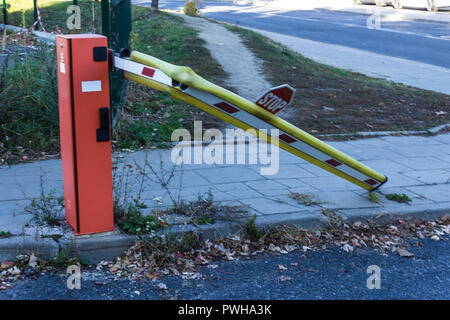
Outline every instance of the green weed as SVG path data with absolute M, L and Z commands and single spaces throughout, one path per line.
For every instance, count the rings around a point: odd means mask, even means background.
M 11 233 L 8 231 L 0 231 L 0 238 L 6 238 L 11 237 Z
M 401 193 L 395 193 L 391 194 L 387 194 L 385 195 L 388 200 L 390 200 L 395 201 L 401 203 L 408 203 L 412 201 L 412 200 L 408 195 Z
M 322 202 L 314 198 L 314 196 L 307 194 L 299 193 L 295 192 L 289 194 L 289 197 L 297 201 L 297 203 L 308 206 L 314 205 L 318 205 L 322 203 Z
M 184 215 L 190 218 L 194 223 L 199 225 L 204 224 L 209 224 L 213 223 L 218 219 L 232 219 L 241 214 L 248 212 L 248 207 L 237 205 L 236 206 L 228 205 L 223 205 L 215 201 L 210 189 L 206 195 L 199 195 L 197 200 L 186 202 L 182 200 L 174 204 L 174 206 L 169 210 L 169 214 L 177 214 Z
M 138 207 L 134 205 L 130 205 L 126 210 L 123 208 L 115 208 L 115 214 L 119 228 L 123 231 L 128 234 L 134 234 L 138 235 L 150 233 L 155 231 L 159 229 L 159 224 L 157 219 L 151 216 L 143 216 L 141 212 Z
M 259 240 L 263 235 L 263 233 L 257 228 L 255 223 L 256 219 L 256 215 L 254 215 L 250 218 L 248 218 L 246 219 L 245 230 L 245 236 L 249 239 L 253 241 Z
M 71 253 L 73 244 L 69 242 L 69 244 L 65 250 L 60 249 L 57 255 L 54 256 L 50 258 L 50 259 L 46 265 L 56 268 L 61 268 L 66 267 L 72 265 L 87 265 L 81 258 L 77 256 L 73 256 Z
M 188 0 L 190 1 L 186 1 L 184 6 L 183 8 L 183 12 L 187 15 L 193 16 L 197 16 L 199 14 L 199 10 L 198 6 L 197 1 L 193 0 Z
M 42 176 L 41 178 L 41 194 L 39 198 L 32 199 L 30 205 L 24 208 L 25 212 L 29 213 L 33 215 L 35 221 L 39 224 L 47 224 L 51 226 L 59 225 L 61 222 L 61 214 L 64 209 L 64 196 L 57 197 L 55 194 L 55 190 L 51 190 L 48 194 L 44 193 L 42 182 Z
M 380 200 L 378 195 L 377 194 L 373 192 L 369 192 L 367 198 L 368 196 L 368 198 L 371 202 L 378 203 L 379 203 Z

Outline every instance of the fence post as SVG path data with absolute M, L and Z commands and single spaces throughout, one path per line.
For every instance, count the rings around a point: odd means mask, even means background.
M 38 17 L 37 10 L 37 0 L 33 0 L 34 8 L 34 19 L 33 23 L 37 21 Z M 38 30 L 39 28 L 39 23 L 37 23 L 35 27 L 35 30 Z
M 111 9 L 110 32 L 109 40 L 111 48 L 118 52 L 123 48 L 129 48 L 129 39 L 132 27 L 131 8 L 131 0 L 111 0 Z M 123 78 L 120 70 L 111 73 L 111 96 L 111 102 L 113 126 L 117 123 L 117 116 L 120 112 L 121 107 L 126 89 L 126 82 Z
M 158 8 L 159 6 L 159 1 L 157 0 L 152 0 L 151 5 L 151 9 L 152 11 L 160 9 Z
M 102 34 L 107 37 L 109 42 L 110 34 L 110 11 L 109 0 L 101 0 L 101 6 L 102 26 Z
M 4 24 L 7 25 L 7 13 L 6 4 L 6 0 L 3 0 L 3 16 Z

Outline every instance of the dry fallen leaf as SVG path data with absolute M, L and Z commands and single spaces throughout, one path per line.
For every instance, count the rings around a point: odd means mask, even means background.
M 8 269 L 14 266 L 15 264 L 14 262 L 8 261 L 6 260 L 2 262 L 1 265 L 1 269 Z
M 194 261 L 194 264 L 199 265 L 206 264 L 210 263 L 201 255 L 203 254 L 199 253 L 198 254 Z
M 413 257 L 414 255 L 414 254 L 410 252 L 405 249 L 401 248 L 397 248 L 397 253 L 402 257 Z
M 342 248 L 344 251 L 349 252 L 353 252 L 354 248 L 354 247 L 346 243 Z
M 163 283 L 160 283 L 156 286 L 161 290 L 167 290 L 167 286 Z
M 283 271 L 288 270 L 286 269 L 288 268 L 283 265 L 278 265 L 279 269 Z
M 109 270 L 111 273 L 114 273 L 118 271 L 119 267 L 115 265 L 114 265 L 110 267 Z
M 147 274 L 146 277 L 151 280 L 156 280 L 157 278 L 157 276 L 152 274 Z
M 31 254 L 28 265 L 33 268 L 36 268 L 38 263 L 38 261 L 37 257 L 33 254 Z
M 19 275 L 21 272 L 19 268 L 16 267 L 18 266 L 14 266 L 10 271 L 9 269 L 9 273 L 13 275 Z
M 355 223 L 354 221 L 353 227 L 358 228 L 362 226 L 362 222 L 358 221 L 356 221 Z
M 283 282 L 285 281 L 292 280 L 292 278 L 288 276 L 282 276 L 278 279 Z

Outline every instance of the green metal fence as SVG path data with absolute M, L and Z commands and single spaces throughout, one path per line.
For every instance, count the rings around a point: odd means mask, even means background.
M 106 4 L 107 0 L 102 0 L 102 17 L 106 19 L 102 21 L 103 35 L 107 36 L 109 40 L 109 47 L 118 52 L 123 48 L 129 48 L 129 39 L 132 25 L 131 18 L 131 0 L 110 0 L 110 15 L 106 15 Z M 110 92 L 112 113 L 113 125 L 117 124 L 117 119 L 123 104 L 123 100 L 126 90 L 126 80 L 123 79 L 121 72 L 119 70 L 111 72 L 110 79 Z M 106 20 L 108 18 L 108 23 Z
M 74 0 L 70 0 L 52 3 L 52 5 L 41 8 L 40 4 L 41 0 L 26 0 L 29 4 L 29 8 L 22 10 L 16 10 L 12 13 L 11 5 L 13 8 L 16 0 L 0 0 L 1 11 L 0 14 L 0 23 L 24 26 L 27 28 L 31 28 L 32 24 L 38 19 L 38 8 L 41 14 L 41 17 L 45 27 L 46 21 L 46 17 L 50 14 L 59 15 L 62 24 L 58 27 L 64 27 L 64 21 L 67 15 L 65 10 L 69 4 L 77 5 L 82 4 L 86 8 L 86 3 L 98 4 L 100 0 L 86 0 L 82 1 Z M 92 22 L 95 22 L 92 10 L 83 9 L 82 12 L 82 19 L 85 26 L 89 24 L 89 30 L 85 30 L 88 28 L 83 28 L 82 32 L 99 32 L 101 29 L 91 25 L 91 15 L 92 17 Z M 109 0 L 102 0 L 102 3 L 105 2 L 109 8 Z M 38 23 L 35 27 L 36 31 L 41 27 Z M 55 31 L 54 29 L 49 31 Z
M 3 19 L 2 23 L 4 24 L 8 24 L 7 17 L 7 9 L 6 0 L 3 0 L 2 3 L 2 13 Z

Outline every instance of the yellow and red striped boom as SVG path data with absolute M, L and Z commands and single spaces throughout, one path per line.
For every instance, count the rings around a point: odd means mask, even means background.
M 369 191 L 375 190 L 387 181 L 387 177 L 377 172 L 309 134 L 268 111 L 236 94 L 214 84 L 197 75 L 193 70 L 188 67 L 174 65 L 145 54 L 133 51 L 128 58 L 114 56 L 114 66 L 124 71 L 125 78 L 145 85 L 160 91 L 165 91 L 169 93 L 176 99 L 184 101 L 229 123 L 244 130 L 255 129 L 259 137 L 277 145 L 283 149 L 316 165 Z M 279 129 L 279 135 L 274 137 L 258 130 L 262 129 L 268 130 Z

